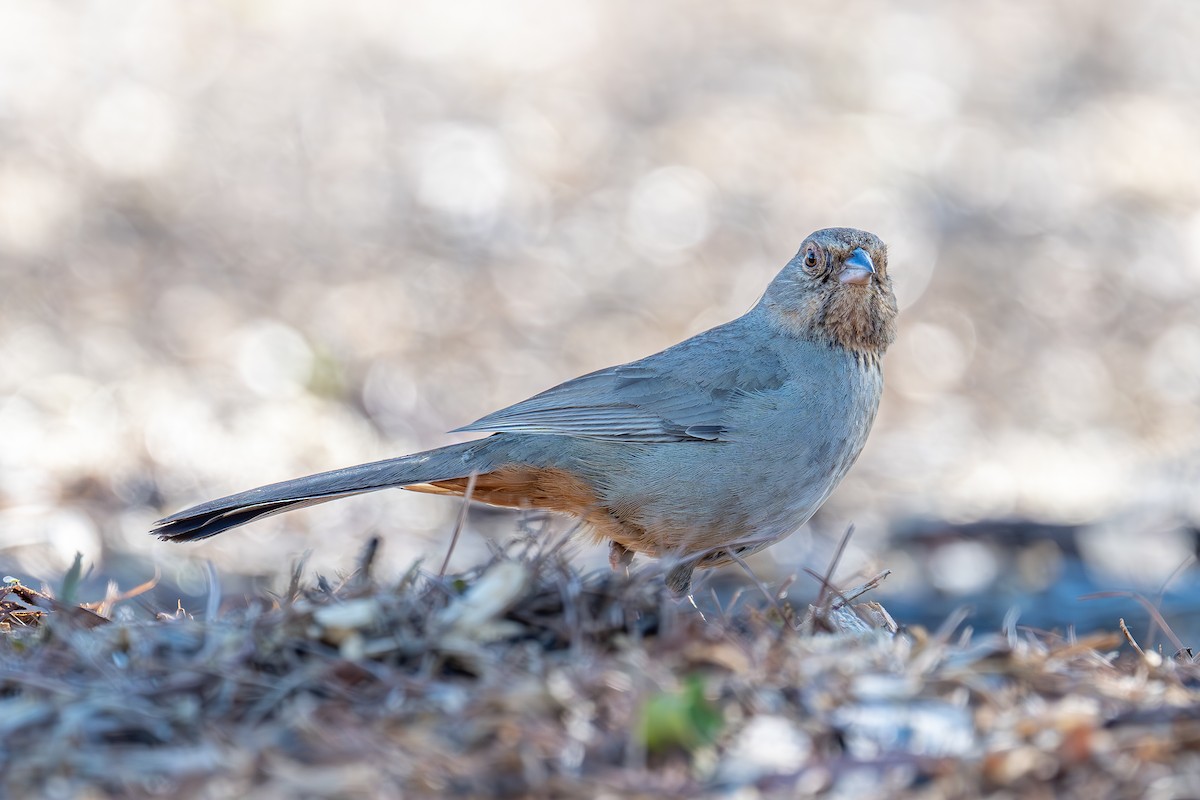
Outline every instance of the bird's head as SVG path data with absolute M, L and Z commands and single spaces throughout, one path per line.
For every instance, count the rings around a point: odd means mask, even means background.
M 798 251 L 769 286 L 762 300 L 768 317 L 786 332 L 823 341 L 854 351 L 880 356 L 894 339 L 897 307 L 888 270 L 886 245 L 874 234 L 851 228 L 827 228 L 815 232 L 805 239 Z

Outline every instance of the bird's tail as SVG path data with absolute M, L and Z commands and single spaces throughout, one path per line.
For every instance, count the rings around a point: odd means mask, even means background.
M 204 503 L 179 512 L 156 522 L 152 533 L 165 541 L 185 542 L 208 538 L 235 527 L 272 515 L 348 496 L 390 488 L 463 478 L 480 467 L 468 464 L 467 456 L 480 442 L 468 442 L 410 455 L 307 476 L 264 486 Z

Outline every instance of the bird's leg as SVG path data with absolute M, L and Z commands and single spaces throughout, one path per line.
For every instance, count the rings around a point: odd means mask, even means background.
M 634 551 L 630 550 L 615 540 L 610 540 L 609 559 L 611 569 L 615 572 L 623 568 L 628 568 L 632 561 L 635 555 Z
M 696 561 L 690 559 L 678 564 L 669 571 L 665 580 L 667 586 L 675 596 L 690 595 L 693 573 L 696 567 Z

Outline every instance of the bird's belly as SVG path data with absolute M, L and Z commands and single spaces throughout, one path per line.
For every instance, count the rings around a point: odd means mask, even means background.
M 741 552 L 754 552 L 779 540 L 804 524 L 821 505 L 848 471 L 865 441 L 865 436 L 845 438 L 837 441 L 813 437 L 802 443 L 774 442 L 768 448 L 740 442 L 720 443 L 683 443 L 664 446 L 677 452 L 646 460 L 608 491 L 608 506 L 618 526 L 602 533 L 632 550 L 653 555 L 675 554 L 682 556 L 731 547 Z M 649 486 L 660 487 L 654 494 L 646 491 Z

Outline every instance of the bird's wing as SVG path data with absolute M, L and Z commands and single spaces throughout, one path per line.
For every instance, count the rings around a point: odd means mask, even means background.
M 740 396 L 777 389 L 785 377 L 776 352 L 764 347 L 747 353 L 743 341 L 718 328 L 645 359 L 587 374 L 491 414 L 456 431 L 509 432 L 564 435 L 599 440 L 644 443 L 728 440 L 736 436 L 728 414 Z

